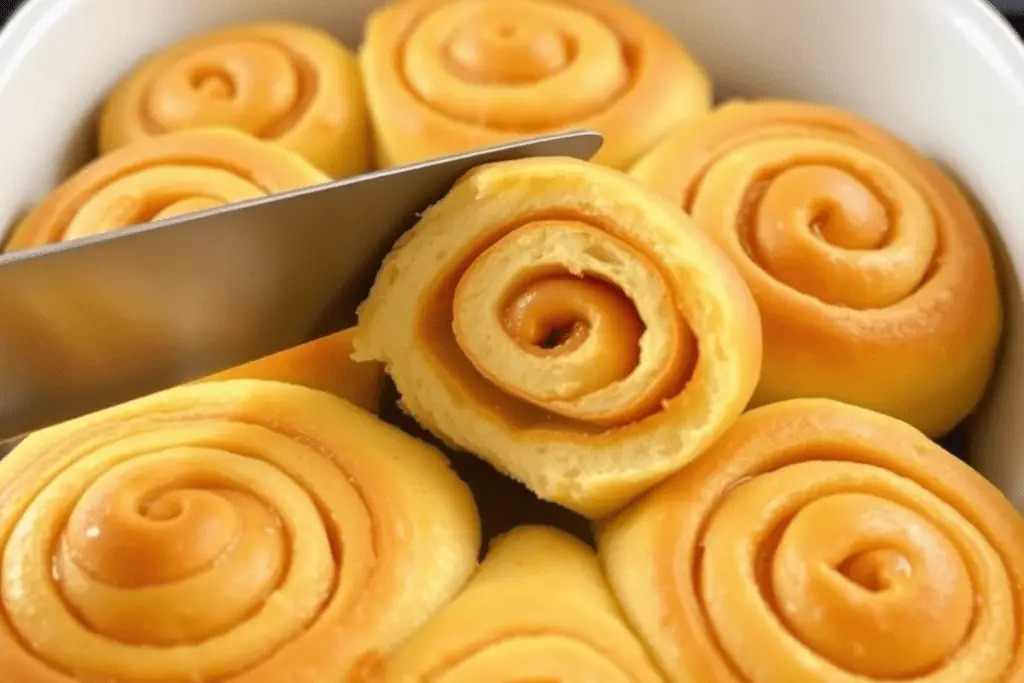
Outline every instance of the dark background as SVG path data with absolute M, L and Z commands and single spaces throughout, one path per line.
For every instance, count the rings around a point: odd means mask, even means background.
M 1001 9 L 1005 15 L 1007 15 L 1019 35 L 1024 31 L 1024 0 L 991 0 L 992 4 Z M 0 24 L 6 23 L 13 9 L 21 5 L 24 0 L 16 0 L 12 4 L 0 7 Z

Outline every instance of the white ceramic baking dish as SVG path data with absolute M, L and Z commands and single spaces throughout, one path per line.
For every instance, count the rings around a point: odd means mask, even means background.
M 1004 355 L 989 399 L 970 425 L 968 452 L 972 463 L 1024 509 L 1024 424 L 1017 415 L 1024 405 L 1024 350 L 1020 272 L 1024 272 L 1024 180 L 1019 173 L 1024 154 L 1024 46 L 995 11 L 981 0 L 633 0 L 636 5 L 674 30 L 708 68 L 721 96 L 760 95 L 810 99 L 838 104 L 875 119 L 947 166 L 976 197 L 1000 232 L 1009 319 Z M 376 0 L 201 0 L 30 0 L 0 35 L 0 231 L 92 153 L 95 109 L 109 87 L 144 54 L 203 29 L 245 20 L 292 19 L 325 27 L 353 47 L 359 43 L 364 18 Z

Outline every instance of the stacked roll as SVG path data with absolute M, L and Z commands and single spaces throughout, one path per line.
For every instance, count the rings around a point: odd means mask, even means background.
M 475 453 L 528 486 L 537 495 L 590 517 L 604 516 L 700 454 L 744 409 L 756 384 L 761 361 L 761 333 L 753 300 L 732 266 L 682 212 L 617 171 L 567 158 L 498 163 L 471 171 L 407 233 L 383 263 L 367 301 L 361 306 L 354 344 L 356 358 L 383 362 L 399 390 L 404 408 L 423 425 L 450 444 Z

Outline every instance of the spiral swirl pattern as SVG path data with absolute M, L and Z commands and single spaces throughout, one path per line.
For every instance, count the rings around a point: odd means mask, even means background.
M 775 681 L 841 683 L 910 680 L 926 683 L 992 683 L 1021 680 L 1024 675 L 1024 521 L 992 484 L 908 425 L 883 415 L 825 399 L 796 399 L 749 411 L 694 465 L 665 482 L 600 531 L 598 546 L 612 586 L 630 618 L 674 682 L 739 683 Z
M 408 233 L 385 262 L 367 302 L 362 305 L 354 346 L 358 358 L 384 361 L 412 415 L 443 438 L 486 459 L 527 484 L 541 496 L 590 516 L 603 514 L 691 459 L 740 413 L 754 388 L 760 363 L 760 333 L 753 301 L 729 263 L 688 221 L 686 216 L 616 171 L 566 158 L 499 163 L 470 173 Z
M 467 0 L 401 0 L 375 12 L 368 23 L 361 61 L 382 164 L 395 165 L 543 133 L 575 128 L 595 128 L 605 134 L 606 143 L 596 160 L 623 168 L 678 123 L 709 110 L 712 92 L 705 72 L 668 32 L 617 0 L 494 0 L 484 3 Z
M 992 256 L 980 223 L 964 196 L 938 168 L 902 142 L 849 113 L 817 105 L 782 102 L 733 103 L 669 136 L 630 171 L 683 207 L 734 261 L 756 298 L 764 324 L 765 364 L 755 404 L 814 395 L 834 398 L 899 417 L 935 437 L 947 432 L 978 403 L 991 373 L 1003 323 Z
M 494 542 L 481 568 L 464 592 L 404 645 L 387 661 L 385 683 L 461 683 L 530 681 L 612 683 L 660 683 L 662 679 L 638 640 L 621 618 L 592 550 L 576 539 L 560 531 L 543 527 L 518 527 Z
M 227 204 L 326 182 L 328 177 L 291 152 L 229 129 L 202 129 L 155 137 L 104 156 L 83 168 L 63 183 L 34 208 L 14 230 L 5 248 L 9 251 L 98 234 Z
M 102 680 L 114 683 L 271 682 L 345 679 L 385 655 L 458 590 L 474 568 L 480 538 L 471 496 L 438 453 L 342 400 L 308 388 L 266 381 L 231 380 L 177 388 L 39 432 L 20 444 L 0 465 L 0 600 L 0 669 L 22 683 L 63 683 Z
M 146 59 L 117 85 L 105 103 L 99 123 L 99 145 L 101 154 L 162 134 L 206 127 L 229 127 L 280 145 L 300 155 L 331 176 L 340 177 L 370 170 L 370 126 L 356 56 L 332 37 L 313 27 L 288 23 L 256 23 L 203 33 L 168 48 Z

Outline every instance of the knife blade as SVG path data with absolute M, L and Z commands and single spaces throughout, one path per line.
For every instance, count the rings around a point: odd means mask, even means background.
M 547 136 L 455 155 L 190 214 L 110 233 L 0 255 L 0 440 L 7 440 L 40 428 L 247 362 L 350 326 L 383 257 L 426 207 L 440 199 L 465 172 L 481 164 L 526 157 L 569 156 L 587 160 L 601 147 L 602 136 L 589 130 Z

